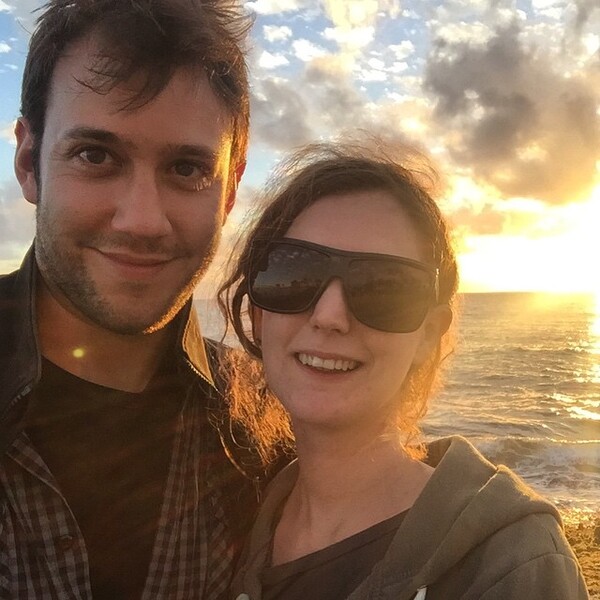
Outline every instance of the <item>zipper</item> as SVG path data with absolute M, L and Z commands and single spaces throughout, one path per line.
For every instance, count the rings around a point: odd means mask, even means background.
M 24 388 L 13 398 L 5 409 L 0 417 L 0 420 L 4 419 L 12 409 L 20 400 L 31 392 L 34 386 L 30 383 Z
M 19 402 L 33 390 L 35 384 L 31 383 L 23 388 L 8 404 L 2 412 L 0 418 L 0 454 L 4 454 L 8 449 L 16 437 L 10 435 L 10 430 L 15 428 L 4 427 L 4 422 L 8 417 L 11 411 L 17 406 Z M 7 439 L 1 439 L 5 437 Z

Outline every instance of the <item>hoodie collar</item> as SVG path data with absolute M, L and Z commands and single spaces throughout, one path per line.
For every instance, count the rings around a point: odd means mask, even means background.
M 548 513 L 560 520 L 556 508 L 528 488 L 507 467 L 497 467 L 488 461 L 465 439 L 458 435 L 428 443 L 427 463 L 435 468 L 433 475 L 402 523 L 384 559 L 373 571 L 370 577 L 356 590 L 381 589 L 385 591 L 380 598 L 397 598 L 401 600 L 412 598 L 407 592 L 435 582 L 440 575 L 454 566 L 473 548 L 481 543 L 496 531 L 533 513 L 540 514 Z M 405 565 L 403 572 L 398 571 L 398 564 Z M 425 522 L 427 535 L 423 535 Z M 498 498 L 504 499 L 500 504 Z

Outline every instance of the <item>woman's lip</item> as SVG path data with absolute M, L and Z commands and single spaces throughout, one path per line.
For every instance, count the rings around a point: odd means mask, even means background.
M 331 359 L 336 360 L 340 360 L 353 361 L 359 363 L 363 361 L 348 356 L 329 352 L 325 352 L 308 350 L 298 350 L 293 353 L 297 356 L 297 355 L 303 354 L 320 358 L 324 360 L 329 360 Z
M 295 356 L 298 361 L 302 366 L 313 369 L 317 369 L 319 372 L 323 372 L 341 374 L 345 374 L 353 371 L 360 367 L 361 362 L 345 358 L 341 358 L 338 356 L 330 358 L 323 358 L 315 354 L 303 353 L 297 353 Z

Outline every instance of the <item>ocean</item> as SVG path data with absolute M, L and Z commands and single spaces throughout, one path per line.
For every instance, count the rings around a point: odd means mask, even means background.
M 556 503 L 566 520 L 581 521 L 592 517 L 600 511 L 600 299 L 590 294 L 490 293 L 461 295 L 453 351 L 447 359 L 442 388 L 433 400 L 423 428 L 427 439 L 458 434 L 468 437 L 490 461 L 509 466 L 539 492 Z M 220 337 L 221 323 L 213 302 L 197 301 L 206 336 Z

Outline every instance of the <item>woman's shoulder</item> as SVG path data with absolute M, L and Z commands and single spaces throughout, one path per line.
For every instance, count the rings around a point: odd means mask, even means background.
M 547 513 L 532 513 L 503 527 L 491 535 L 477 548 L 473 550 L 460 567 L 461 570 L 477 573 L 472 586 L 472 593 L 469 597 L 485 600 L 512 598 L 527 596 L 530 600 L 567 599 L 584 599 L 588 597 L 580 566 L 564 535 L 561 525 L 554 515 Z
M 579 565 L 565 537 L 558 512 L 554 506 L 528 486 L 510 469 L 490 463 L 464 438 L 454 437 L 431 443 L 429 458 L 436 471 L 399 530 L 394 560 L 408 566 L 416 584 L 432 586 L 427 598 L 512 598 L 530 596 L 534 599 L 587 598 Z M 549 583 L 557 590 L 545 596 Z

